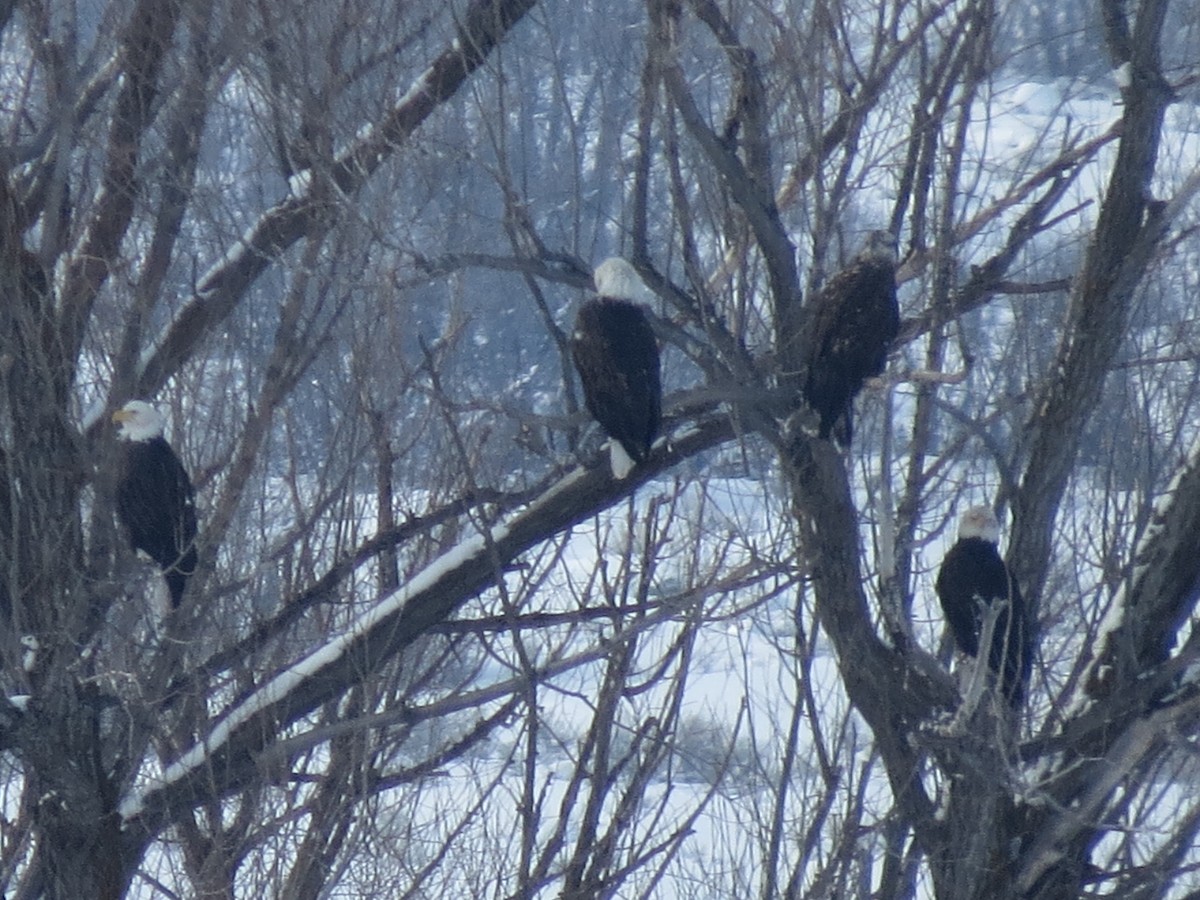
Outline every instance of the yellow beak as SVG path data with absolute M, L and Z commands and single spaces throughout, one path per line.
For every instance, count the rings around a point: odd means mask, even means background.
M 114 423 L 124 423 L 132 420 L 135 414 L 131 411 L 124 409 L 120 409 L 113 413 L 111 418 Z

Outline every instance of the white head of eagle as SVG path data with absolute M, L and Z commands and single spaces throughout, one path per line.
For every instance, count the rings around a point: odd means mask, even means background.
M 143 552 L 158 564 L 164 575 L 173 608 L 181 602 L 187 579 L 195 572 L 198 558 L 195 543 L 197 528 L 193 486 L 181 462 L 163 436 L 165 419 L 157 409 L 144 401 L 132 401 L 113 414 L 112 420 L 119 425 L 118 436 L 124 443 L 122 465 L 116 493 L 116 508 L 118 517 L 128 532 L 134 550 Z
M 594 270 L 593 277 L 596 292 L 599 296 L 627 300 L 637 300 L 645 290 L 644 282 L 631 264 L 621 257 L 610 257 L 598 265 Z
M 165 427 L 165 418 L 155 407 L 145 401 L 133 400 L 113 414 L 112 420 L 119 425 L 117 434 L 120 440 L 143 442 L 162 435 Z
M 964 512 L 960 520 L 958 531 L 958 539 L 978 538 L 992 544 L 998 544 L 1000 535 L 1000 523 L 991 508 L 987 506 L 975 506 Z

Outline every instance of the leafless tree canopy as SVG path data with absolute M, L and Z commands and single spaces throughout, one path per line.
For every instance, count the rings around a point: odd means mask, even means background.
M 0 4 L 0 888 L 11 897 L 955 898 L 1181 897 L 1198 890 L 1200 637 L 1191 624 L 1200 592 L 1200 203 L 1200 12 L 1194 0 L 1086 0 L 1034 8 L 985 0 L 615 0 L 333 0 L 15 0 Z M 614 481 L 571 369 L 568 336 L 594 263 L 620 253 L 637 267 L 663 351 L 666 437 L 627 481 Z M 899 236 L 902 327 L 885 376 L 860 394 L 852 450 L 816 438 L 816 416 L 803 402 L 807 301 L 878 228 Z M 931 585 L 961 511 L 983 502 L 1001 514 L 1006 560 L 1036 618 L 1036 658 L 1026 706 L 1014 715 L 946 639 Z M 199 494 L 199 569 L 172 612 L 157 567 L 135 557 L 113 514 L 117 450 L 110 414 L 133 397 L 156 402 Z

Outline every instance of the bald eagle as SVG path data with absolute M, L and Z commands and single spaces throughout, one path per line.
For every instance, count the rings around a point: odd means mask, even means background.
M 128 532 L 133 548 L 146 554 L 162 568 L 173 608 L 179 606 L 187 580 L 196 571 L 197 557 L 195 542 L 197 528 L 193 486 L 180 460 L 162 435 L 165 422 L 160 412 L 149 404 L 141 401 L 131 401 L 113 415 L 113 421 L 120 425 L 118 436 L 124 443 L 122 468 L 117 488 L 116 503 L 118 516 Z
M 573 360 L 581 381 L 586 407 L 608 435 L 613 477 L 625 478 L 636 464 L 646 461 L 660 428 L 662 389 L 658 346 L 644 309 L 633 301 L 644 287 L 641 279 L 629 263 L 619 258 L 610 258 L 597 266 L 593 277 L 598 296 L 584 303 L 577 316 L 571 342 Z
M 828 440 L 836 424 L 841 424 L 839 440 L 848 447 L 852 438 L 853 401 L 867 379 L 883 373 L 890 347 L 898 332 L 900 322 L 895 283 L 896 256 L 893 236 L 885 231 L 870 232 L 865 247 L 851 263 L 822 287 L 810 303 L 805 350 L 806 373 L 804 399 L 819 416 L 819 438 Z
M 1022 704 L 1032 665 L 1029 623 L 1021 592 L 998 552 L 999 522 L 990 507 L 981 506 L 968 509 L 961 518 L 957 541 L 948 552 L 937 575 L 935 586 L 943 611 L 959 649 L 969 656 L 978 657 L 981 633 L 987 608 L 1007 600 L 997 617 L 988 654 L 988 669 L 1000 676 L 1002 694 L 1014 710 Z

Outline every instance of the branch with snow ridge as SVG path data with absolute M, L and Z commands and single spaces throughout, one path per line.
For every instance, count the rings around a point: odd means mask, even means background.
M 607 507 L 659 473 L 685 459 L 732 439 L 736 433 L 728 416 L 718 412 L 661 446 L 623 482 L 613 481 L 606 467 L 574 470 L 525 508 L 480 534 L 469 537 L 367 611 L 346 631 L 274 676 L 223 715 L 206 738 L 168 766 L 155 787 L 127 795 L 120 806 L 128 834 L 148 839 L 204 798 L 227 795 L 239 789 L 256 769 L 257 759 L 285 728 L 352 686 L 370 678 L 403 649 L 444 620 L 464 602 L 495 583 L 505 564 L 530 548 Z

